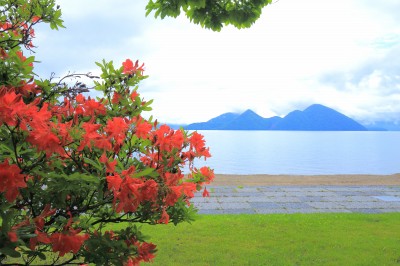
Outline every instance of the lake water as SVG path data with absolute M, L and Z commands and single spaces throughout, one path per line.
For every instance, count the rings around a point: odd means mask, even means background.
M 400 173 L 400 131 L 384 132 L 347 132 L 317 131 L 197 131 L 203 134 L 213 156 L 205 161 L 195 161 L 196 168 L 205 165 L 212 167 L 219 174 L 283 174 L 306 175 L 329 174 L 389 174 Z

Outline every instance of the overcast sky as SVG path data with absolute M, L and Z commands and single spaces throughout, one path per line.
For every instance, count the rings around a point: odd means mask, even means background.
M 182 15 L 177 19 L 154 19 L 153 15 L 145 16 L 146 0 L 59 0 L 66 28 L 56 32 L 40 26 L 36 31 L 36 59 L 42 62 L 37 65 L 36 73 L 47 79 L 53 71 L 58 77 L 70 72 L 99 72 L 94 61 L 113 60 L 118 67 L 127 58 L 144 62 L 149 78 L 140 85 L 139 91 L 145 99 L 154 99 L 152 115 L 160 121 L 172 123 L 185 123 L 206 121 L 225 112 L 240 112 L 251 109 L 264 117 L 283 116 L 295 109 L 302 110 L 313 103 L 319 103 L 335 109 L 363 123 L 368 123 L 379 120 L 400 120 L 400 0 L 335 0 L 281 0 L 264 8 L 261 18 L 249 29 L 238 29 L 226 26 L 221 32 L 213 32 L 191 23 Z

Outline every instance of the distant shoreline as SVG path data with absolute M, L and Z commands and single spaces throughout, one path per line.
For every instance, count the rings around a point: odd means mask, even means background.
M 399 174 L 387 175 L 363 175 L 365 174 L 355 175 L 354 174 L 346 175 L 338 174 L 340 175 L 269 175 L 265 174 L 253 175 L 240 175 L 220 174 L 216 174 L 214 181 L 209 185 L 220 186 L 224 186 L 228 185 L 237 186 L 321 186 L 325 185 L 346 186 L 359 186 L 400 185 L 400 172 Z

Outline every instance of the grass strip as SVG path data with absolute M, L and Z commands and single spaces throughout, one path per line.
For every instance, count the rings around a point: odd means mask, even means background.
M 159 226 L 143 226 L 143 232 L 151 237 L 151 241 L 157 244 L 159 250 L 153 265 L 300 265 L 400 265 L 400 213 L 370 214 L 336 213 L 324 214 L 279 214 L 257 215 L 199 215 L 193 224 L 186 224 Z
M 150 241 L 156 244 L 158 248 L 157 256 L 152 265 L 172 265 L 176 266 L 185 265 L 276 265 L 400 265 L 400 213 L 368 214 L 346 213 L 316 213 L 312 214 L 219 215 L 199 215 L 193 224 L 186 223 L 177 225 L 143 225 L 142 229 L 145 234 L 151 237 Z M 117 230 L 127 224 L 115 224 L 112 229 Z

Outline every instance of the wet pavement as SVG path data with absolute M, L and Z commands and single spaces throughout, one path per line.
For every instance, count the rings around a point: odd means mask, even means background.
M 203 198 L 199 192 L 191 202 L 198 208 L 200 214 L 257 214 L 280 213 L 330 213 L 348 213 L 352 212 L 365 213 L 400 212 L 400 186 L 257 186 L 259 187 L 251 186 L 240 187 L 234 186 L 208 186 L 207 189 L 210 193 L 210 197 Z

